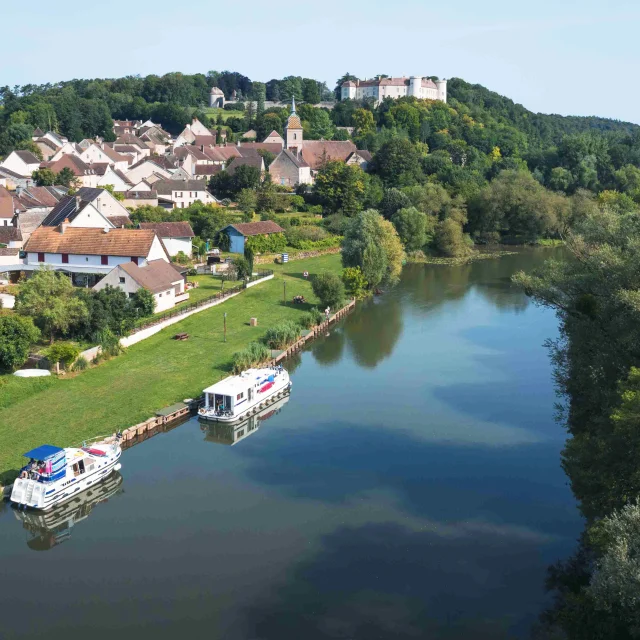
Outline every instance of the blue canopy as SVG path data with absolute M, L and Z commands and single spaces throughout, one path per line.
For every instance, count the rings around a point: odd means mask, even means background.
M 44 461 L 50 458 L 63 451 L 63 449 L 52 445 L 42 445 L 24 454 L 24 457 L 31 458 L 36 460 L 40 460 Z

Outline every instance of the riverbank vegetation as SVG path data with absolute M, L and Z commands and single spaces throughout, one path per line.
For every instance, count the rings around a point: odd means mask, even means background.
M 341 273 L 340 255 L 332 255 L 275 266 L 276 278 L 244 291 L 238 296 L 180 322 L 179 329 L 190 334 L 187 341 L 171 340 L 173 333 L 162 331 L 146 340 L 130 347 L 121 355 L 75 377 L 63 378 L 52 377 L 37 381 L 16 378 L 10 375 L 0 376 L 0 473 L 18 468 L 21 453 L 44 442 L 67 446 L 87 438 L 115 431 L 146 419 L 159 409 L 188 397 L 195 397 L 209 384 L 230 373 L 233 354 L 252 342 L 260 341 L 267 328 L 286 320 L 298 321 L 319 303 L 313 293 L 310 281 L 302 276 L 308 270 L 310 277 L 322 272 Z M 223 342 L 223 313 L 227 313 L 227 342 Z M 305 296 L 306 304 L 293 304 L 290 300 L 297 295 Z M 249 323 L 250 317 L 258 317 L 259 327 L 252 327 Z M 283 301 L 283 280 L 286 281 L 287 303 Z
M 555 368 L 556 380 L 563 399 L 560 418 L 569 435 L 562 457 L 563 465 L 586 520 L 584 534 L 574 557 L 553 567 L 549 575 L 548 585 L 555 595 L 554 605 L 543 616 L 544 629 L 552 638 L 559 630 L 570 640 L 584 640 L 606 638 L 637 638 L 640 619 L 640 574 L 638 570 L 638 550 L 640 546 L 640 475 L 638 464 L 640 457 L 640 321 L 640 214 L 612 210 L 604 203 L 600 208 L 585 216 L 568 235 L 566 245 L 571 259 L 547 262 L 545 268 L 534 274 L 519 273 L 515 279 L 537 302 L 555 310 L 560 321 L 560 338 L 549 343 Z

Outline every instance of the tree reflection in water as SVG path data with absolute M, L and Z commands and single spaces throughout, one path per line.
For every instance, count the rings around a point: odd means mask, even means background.
M 325 366 L 331 365 L 340 361 L 344 352 L 345 338 L 344 331 L 340 328 L 332 327 L 328 336 L 326 336 L 314 341 L 311 349 L 313 356 L 318 364 Z

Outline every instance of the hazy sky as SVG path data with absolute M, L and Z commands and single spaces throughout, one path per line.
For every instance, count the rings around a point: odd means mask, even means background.
M 331 88 L 346 70 L 362 78 L 380 73 L 392 75 L 431 75 L 460 78 L 483 85 L 515 100 L 532 110 L 550 113 L 605 116 L 640 123 L 639 43 L 640 5 L 637 0 L 541 0 L 527 4 L 512 0 L 455 0 L 447 2 L 426 0 L 333 0 L 268 3 L 261 0 L 220 1 L 194 0 L 184 3 L 167 0 L 111 0 L 107 4 L 76 0 L 32 0 L 26 3 L 8 3 L 2 10 L 3 23 L 13 25 L 0 40 L 0 85 L 39 83 L 76 78 L 111 77 L 177 71 L 190 73 L 232 69 L 260 81 L 295 74 L 327 81 Z

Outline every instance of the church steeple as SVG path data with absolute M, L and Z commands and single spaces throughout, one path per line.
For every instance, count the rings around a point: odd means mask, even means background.
M 294 153 L 299 154 L 303 145 L 303 131 L 301 122 L 299 117 L 296 113 L 295 106 L 295 97 L 292 96 L 291 112 L 287 120 L 284 130 L 285 148 L 290 150 Z

